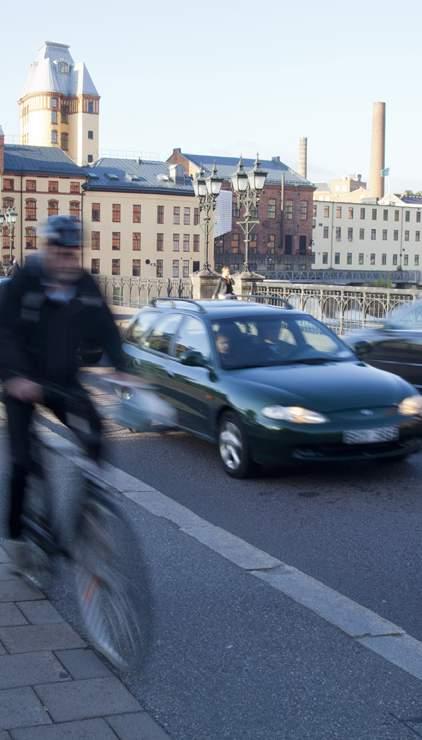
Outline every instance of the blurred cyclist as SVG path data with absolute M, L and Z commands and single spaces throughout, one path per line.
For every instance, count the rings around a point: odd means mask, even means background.
M 28 473 L 31 465 L 30 430 L 35 403 L 41 403 L 51 409 L 58 419 L 74 431 L 92 460 L 100 462 L 102 452 L 102 430 L 100 418 L 88 394 L 78 381 L 81 347 L 101 346 L 116 369 L 123 370 L 120 336 L 111 313 L 91 275 L 81 268 L 81 231 L 79 222 L 67 216 L 54 216 L 48 220 L 44 230 L 45 246 L 42 252 L 28 259 L 25 264 L 12 278 L 1 296 L 0 309 L 0 377 L 3 382 L 3 395 L 7 414 L 11 464 L 8 522 L 11 554 L 18 570 L 24 568 L 25 548 L 20 539 L 22 531 L 21 521 Z M 118 373 L 115 377 L 125 380 L 125 375 Z M 64 391 L 54 394 L 52 388 Z M 77 401 L 75 406 L 71 400 L 72 395 Z

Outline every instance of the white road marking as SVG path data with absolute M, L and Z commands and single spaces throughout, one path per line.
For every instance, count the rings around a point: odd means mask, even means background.
M 224 529 L 214 525 L 143 481 L 110 464 L 103 467 L 104 481 L 120 493 L 154 515 L 176 524 L 182 532 L 247 572 L 319 616 L 362 646 L 374 652 L 418 679 L 422 680 L 422 642 L 407 634 L 404 629 L 362 605 L 303 572 L 283 562 Z M 81 460 L 78 447 L 51 430 L 43 430 L 46 440 L 62 453 L 71 457 L 75 463 Z

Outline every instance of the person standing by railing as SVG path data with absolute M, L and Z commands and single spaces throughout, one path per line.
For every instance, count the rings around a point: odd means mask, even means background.
M 230 270 L 228 266 L 223 266 L 221 276 L 219 280 L 213 295 L 213 299 L 236 299 L 237 297 L 234 291 L 234 280 L 230 274 Z

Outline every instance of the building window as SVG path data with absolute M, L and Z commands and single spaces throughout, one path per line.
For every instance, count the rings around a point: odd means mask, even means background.
M 14 208 L 14 199 L 9 197 L 5 197 L 7 198 L 3 198 L 3 208 L 6 209 L 10 208 Z
M 410 212 L 411 211 L 407 210 L 405 212 L 405 222 L 410 222 Z
M 292 235 L 285 235 L 285 250 L 284 250 L 286 255 L 292 255 L 293 239 Z
M 173 234 L 173 251 L 175 252 L 179 252 L 180 250 L 180 235 L 178 234 Z
M 199 252 L 200 250 L 200 235 L 198 234 L 194 234 L 193 239 L 193 251 L 195 252 Z
M 360 228 L 359 231 L 359 238 L 360 240 L 364 240 L 365 238 L 365 230 L 364 228 Z
M 133 232 L 132 237 L 132 247 L 133 251 L 141 251 L 141 233 L 139 232 Z
M 358 258 L 358 262 L 359 266 L 363 266 L 364 264 L 364 253 L 359 253 Z
M 314 202 L 313 205 L 313 218 L 316 219 L 317 215 L 317 203 Z
M 48 203 L 48 216 L 55 216 L 59 214 L 59 202 L 56 200 L 49 200 Z
M 336 241 L 341 241 L 341 227 L 336 227 L 335 231 Z
M 300 203 L 300 220 L 307 220 L 308 216 L 308 201 L 306 200 L 301 200 Z
M 330 207 L 328 206 L 324 206 L 323 212 L 324 218 L 329 218 L 330 214 Z
M 235 232 L 233 232 L 231 238 L 231 249 L 232 253 L 237 254 L 239 251 L 239 234 Z
M 157 224 L 164 224 L 164 206 L 160 205 L 158 205 L 157 208 Z
M 184 207 L 184 225 L 190 225 L 190 207 Z
M 376 240 L 376 229 L 371 229 L 371 240 Z
M 400 219 L 400 213 L 398 209 L 397 208 L 394 212 L 394 219 L 397 223 Z
M 194 260 L 192 266 L 192 270 L 195 274 L 195 272 L 199 272 L 200 268 L 200 262 Z
M 415 231 L 415 240 L 416 242 L 420 242 L 420 231 Z
M 120 275 L 120 259 L 112 259 L 112 275 Z
M 378 209 L 374 208 L 372 210 L 372 220 L 377 220 L 377 210 Z
M 121 205 L 119 204 L 112 204 L 112 222 L 115 223 L 120 223 L 121 219 Z
M 112 250 L 116 251 L 120 250 L 121 240 L 121 233 L 119 232 L 112 232 Z
M 409 230 L 405 230 L 404 235 L 404 241 L 408 242 L 409 240 L 410 234 Z
M 381 260 L 382 266 L 386 266 L 387 264 L 387 254 L 385 253 L 383 253 L 381 257 Z
M 335 265 L 340 265 L 340 253 L 338 252 L 336 252 L 334 256 L 334 261 Z
M 417 211 L 416 214 L 416 221 L 417 223 L 421 223 L 421 211 Z
M 353 257 L 352 253 L 348 252 L 350 253 L 347 253 L 347 265 L 352 265 L 352 257 Z
M 300 237 L 299 235 L 299 254 L 302 255 L 306 255 L 307 253 L 307 238 L 305 235 L 301 235 Z
M 393 254 L 393 261 L 392 259 L 393 266 L 397 266 L 398 262 L 398 256 L 397 254 Z
M 183 237 L 183 251 L 185 252 L 189 252 L 190 250 L 190 235 L 188 234 L 184 234 Z
M 61 149 L 65 151 L 68 151 L 69 145 L 69 137 L 68 133 L 64 132 L 62 133 L 61 134 Z
M 59 182 L 55 180 L 53 181 L 48 181 L 48 192 L 51 193 L 58 193 L 59 191 Z
M 32 179 L 28 179 L 27 181 L 26 179 L 26 191 L 29 192 L 36 192 L 36 180 Z
M 134 204 L 132 210 L 132 222 L 135 223 L 141 223 L 141 205 L 139 204 Z
M 240 209 L 236 201 L 233 203 L 232 212 L 232 216 L 235 218 L 239 218 L 240 216 Z
M 51 132 L 51 144 L 56 145 L 58 142 L 58 134 L 57 130 L 53 129 Z
M 58 105 L 58 101 L 56 97 L 51 97 L 50 102 L 51 100 L 51 107 L 52 109 L 56 109 Z
M 68 124 L 68 115 L 69 113 L 68 108 L 63 105 L 62 104 L 61 115 L 61 120 L 62 124 Z
M 94 131 L 92 130 L 88 130 L 88 138 L 89 140 L 93 140 L 94 138 Z
M 10 178 L 4 178 L 3 181 L 3 190 L 6 191 L 14 191 L 14 179 Z
M 414 256 L 414 265 L 418 267 L 420 263 L 420 259 L 418 254 L 417 254 L 415 255 Z
M 353 241 L 353 227 L 349 227 L 348 230 L 348 241 Z
M 100 222 L 101 218 L 101 208 L 99 203 L 92 203 L 91 212 L 91 220 L 94 222 Z
M 393 237 L 394 241 L 398 241 L 399 237 L 399 232 L 398 230 L 394 230 L 393 235 Z
M 286 200 L 285 205 L 285 214 L 286 220 L 291 221 L 293 220 L 293 201 L 291 200 Z
M 375 253 L 371 253 L 370 256 L 370 265 L 373 266 L 375 265 L 376 261 L 376 257 Z
M 136 276 L 137 277 L 141 275 L 141 260 L 139 259 L 133 259 L 132 262 L 132 276 Z
M 361 220 L 365 220 L 365 208 L 360 208 L 360 218 Z
M 408 266 L 409 256 L 406 252 L 404 255 L 404 266 Z
M 188 278 L 189 276 L 189 260 L 183 260 L 183 266 L 182 270 L 183 270 L 182 274 L 183 278 Z
M 28 250 L 34 250 L 37 248 L 36 243 L 37 238 L 36 235 L 36 229 L 33 227 L 28 227 L 26 228 L 25 229 L 25 248 Z
M 80 192 L 80 183 L 78 182 L 71 181 L 70 184 L 70 193 L 73 194 L 79 194 Z
M 388 231 L 387 229 L 383 229 L 382 232 L 382 238 L 385 242 L 388 238 Z
M 37 203 L 35 199 L 26 199 L 25 204 L 25 220 L 28 220 L 33 221 L 37 220 Z
M 161 259 L 157 259 L 156 264 L 156 277 L 158 278 L 162 278 L 163 276 L 163 260 Z
M 354 217 L 354 209 L 353 207 L 349 207 L 348 210 L 348 217 L 349 219 L 353 219 Z
M 91 273 L 94 274 L 100 274 L 100 259 L 96 258 L 92 258 L 94 259 L 91 259 Z
M 92 101 L 88 101 L 87 108 L 87 112 L 90 113 L 94 113 L 94 102 Z
M 100 232 L 98 231 L 92 231 L 91 234 L 91 249 L 97 251 L 95 250 L 100 250 Z
M 180 224 L 180 207 L 173 207 L 173 224 Z
M 267 205 L 267 218 L 270 219 L 275 219 L 276 217 L 276 200 L 274 199 L 269 199 Z
M 173 278 L 179 278 L 179 260 L 175 259 L 172 263 L 172 274 Z
M 388 221 L 388 209 L 384 209 L 383 212 L 383 219 L 384 221 Z
M 156 240 L 156 250 L 159 251 L 163 251 L 164 249 L 164 234 L 162 233 L 157 233 Z
M 200 221 L 200 212 L 198 207 L 194 208 L 194 225 L 199 225 Z
M 323 252 L 322 255 L 322 264 L 324 265 L 328 265 L 328 252 Z
M 340 206 L 336 206 L 335 211 L 335 217 L 338 219 L 342 218 L 342 207 Z
M 70 216 L 71 216 L 79 220 L 80 220 L 80 202 L 78 201 L 71 201 L 69 205 L 69 212 Z
M 328 226 L 324 226 L 323 229 L 323 237 L 324 239 L 328 239 L 329 237 L 329 228 Z
M 93 163 L 93 156 L 94 155 L 90 154 L 87 156 L 87 160 L 89 164 Z

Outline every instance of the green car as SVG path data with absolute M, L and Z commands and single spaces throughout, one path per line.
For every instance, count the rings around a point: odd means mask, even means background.
M 217 444 L 222 463 L 229 476 L 246 477 L 256 466 L 294 463 L 403 458 L 419 449 L 422 435 L 422 398 L 410 384 L 395 375 L 368 366 L 327 327 L 309 315 L 297 310 L 241 301 L 199 301 L 159 299 L 143 309 L 134 317 L 125 333 L 123 346 L 128 372 L 136 374 L 156 391 L 176 411 L 177 427 Z

